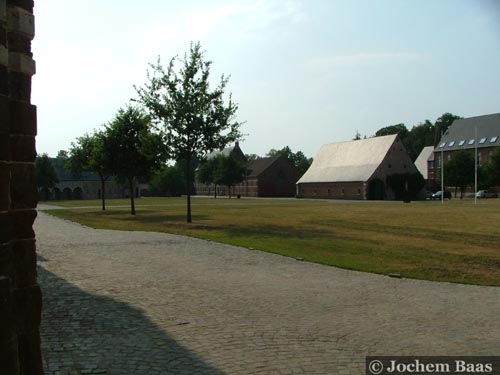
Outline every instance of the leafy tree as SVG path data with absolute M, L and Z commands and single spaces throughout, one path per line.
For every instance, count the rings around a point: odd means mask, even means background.
M 174 166 L 166 166 L 156 173 L 149 182 L 149 190 L 152 196 L 180 196 L 185 193 L 184 176 L 182 170 L 176 165 Z
M 201 162 L 197 170 L 197 179 L 202 183 L 208 185 L 213 184 L 215 185 L 214 194 L 214 198 L 217 198 L 217 194 L 216 171 L 218 166 L 218 161 L 216 157 L 212 158 L 208 159 Z
M 52 188 L 59 182 L 57 173 L 51 160 L 48 155 L 45 153 L 40 156 L 37 156 L 35 162 L 35 175 L 38 188 L 47 195 L 44 198 L 48 199 L 48 190 Z
M 65 150 L 59 150 L 57 156 L 57 158 L 66 159 L 68 159 L 69 156 L 67 151 Z
M 157 63 L 150 65 L 153 70 L 152 74 L 148 73 L 148 82 L 142 87 L 135 87 L 139 97 L 139 102 L 143 104 L 149 112 L 156 124 L 163 126 L 164 140 L 173 158 L 177 161 L 182 160 L 186 161 L 187 222 L 191 222 L 191 187 L 193 182 L 192 161 L 206 153 L 218 149 L 222 149 L 228 144 L 240 138 L 241 134 L 239 130 L 241 124 L 233 119 L 238 107 L 232 100 L 230 94 L 227 105 L 223 96 L 229 79 L 222 75 L 218 86 L 212 91 L 209 86 L 209 80 L 211 61 L 204 61 L 204 54 L 201 49 L 200 43 L 191 43 L 189 56 L 185 55 L 178 73 L 173 68 L 178 59 L 174 56 L 166 69 L 161 64 L 159 58 Z
M 463 193 L 466 187 L 473 184 L 475 179 L 475 163 L 474 158 L 469 152 L 462 150 L 457 152 L 453 155 L 452 159 L 447 162 L 444 167 L 444 178 L 446 186 L 454 186 L 460 188 L 461 200 L 463 197 Z
M 424 122 L 414 126 L 412 128 L 407 135 L 404 141 L 405 148 L 407 149 L 409 155 L 414 162 L 424 147 L 434 145 L 435 141 L 435 127 L 429 120 L 425 120 Z
M 400 139 L 403 141 L 406 137 L 408 134 L 408 130 L 405 125 L 405 124 L 401 123 L 395 125 L 387 126 L 378 130 L 375 135 L 376 137 L 381 136 L 391 135 L 394 134 L 398 134 Z
M 135 206 L 134 197 L 135 193 L 134 182 L 137 177 L 148 177 L 159 167 L 166 157 L 165 149 L 160 135 L 153 133 L 149 117 L 145 115 L 143 111 L 128 105 L 126 109 L 119 109 L 113 121 L 106 126 L 105 135 L 103 138 L 103 148 L 110 161 L 110 169 L 112 173 L 119 177 L 127 180 L 129 188 L 131 205 L 131 214 L 135 215 Z
M 446 112 L 438 118 L 435 122 L 436 140 L 440 138 L 441 137 L 441 133 L 446 133 L 447 129 L 451 126 L 454 121 L 458 119 L 461 119 L 462 117 Z
M 269 157 L 281 156 L 285 158 L 293 165 L 298 169 L 301 175 L 305 173 L 312 163 L 313 159 L 311 158 L 307 158 L 301 150 L 295 153 L 291 150 L 289 146 L 286 146 L 280 150 L 271 149 L 266 155 Z
M 256 160 L 260 158 L 257 154 L 245 154 L 245 156 L 248 162 Z
M 496 148 L 493 152 L 489 161 L 485 162 L 481 167 L 479 172 L 480 184 L 481 187 L 486 189 L 492 186 L 500 186 L 500 148 Z
M 105 184 L 111 173 L 111 156 L 107 154 L 104 149 L 104 132 L 100 131 L 101 132 L 95 132 L 91 135 L 87 134 L 78 138 L 76 143 L 72 143 L 69 152 L 65 166 L 72 172 L 76 174 L 80 174 L 83 172 L 95 172 L 99 177 L 101 185 L 101 192 L 102 210 L 106 210 L 105 199 Z
M 359 140 L 363 139 L 361 137 L 361 135 L 357 129 L 354 137 L 353 140 Z
M 245 177 L 246 173 L 246 164 L 234 157 L 230 156 L 219 155 L 212 159 L 215 160 L 215 174 L 213 182 L 217 185 L 222 185 L 227 187 L 228 189 L 229 198 L 231 198 L 231 189 L 234 185 L 243 181 Z

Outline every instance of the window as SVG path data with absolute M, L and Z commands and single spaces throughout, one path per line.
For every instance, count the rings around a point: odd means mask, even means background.
M 448 147 L 453 147 L 455 145 L 455 141 L 451 141 L 450 143 L 449 141 Z
M 461 140 L 458 145 L 461 146 L 463 146 L 465 144 L 465 140 Z
M 470 141 L 469 139 L 468 145 L 473 145 L 475 143 L 475 139 L 471 139 Z
M 446 144 L 446 142 L 444 142 L 440 144 L 439 147 L 439 148 L 443 148 Z
M 481 138 L 479 142 L 480 144 L 484 144 L 485 143 L 487 138 L 485 137 L 483 138 Z
M 447 161 L 450 161 L 452 157 L 451 158 L 451 154 L 448 154 L 447 157 Z
M 494 143 L 498 140 L 498 136 L 495 136 L 490 139 L 490 143 Z

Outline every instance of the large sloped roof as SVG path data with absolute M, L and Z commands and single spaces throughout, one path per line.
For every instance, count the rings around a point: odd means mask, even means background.
M 313 161 L 311 166 L 297 183 L 330 182 L 342 182 L 365 181 L 369 180 L 384 159 L 398 135 L 389 135 L 367 139 L 344 142 L 323 145 Z
M 428 178 L 428 161 L 433 160 L 433 156 L 434 146 L 427 146 L 425 147 L 424 147 L 419 155 L 415 161 L 415 165 L 424 178 Z
M 276 161 L 279 159 L 279 155 L 275 157 L 271 157 L 261 158 L 254 160 L 250 162 L 247 168 L 249 170 L 249 174 L 248 177 L 256 177 L 258 176 L 268 168 Z
M 479 116 L 456 120 L 453 123 L 448 129 L 441 139 L 435 151 L 449 151 L 461 149 L 491 147 L 500 146 L 500 113 L 487 115 Z

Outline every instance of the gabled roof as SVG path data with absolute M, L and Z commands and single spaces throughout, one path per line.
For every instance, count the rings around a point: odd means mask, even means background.
M 436 147 L 435 151 L 449 151 L 463 149 L 479 148 L 500 146 L 500 113 L 455 120 L 445 133 Z
M 428 161 L 430 161 L 434 159 L 434 146 L 426 146 L 428 147 L 424 147 L 414 163 L 417 168 L 424 178 L 428 179 Z
M 397 139 L 397 135 L 389 135 L 359 140 L 323 145 L 313 161 L 311 166 L 297 183 L 330 182 L 344 182 L 365 181 L 369 180 L 384 159 L 391 147 Z
M 249 172 L 248 177 L 256 177 L 258 176 L 268 168 L 276 161 L 281 157 L 277 156 L 275 157 L 269 157 L 256 159 L 250 162 L 247 168 Z
M 239 142 L 234 142 L 236 143 L 232 146 L 227 147 L 222 150 L 218 151 L 214 151 L 210 153 L 206 156 L 207 159 L 211 159 L 219 155 L 228 156 L 234 156 L 238 158 L 246 161 L 246 158 L 244 154 L 239 146 Z

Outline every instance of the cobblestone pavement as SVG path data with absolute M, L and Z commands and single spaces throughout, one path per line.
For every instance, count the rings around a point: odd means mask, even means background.
M 44 295 L 43 319 L 41 329 L 44 364 L 47 375 L 72 374 L 277 374 L 364 374 L 365 355 L 498 355 L 500 351 L 500 288 L 471 286 L 392 278 L 313 264 L 271 254 L 173 235 L 153 233 L 96 230 L 40 213 L 36 223 L 39 257 L 39 279 Z

